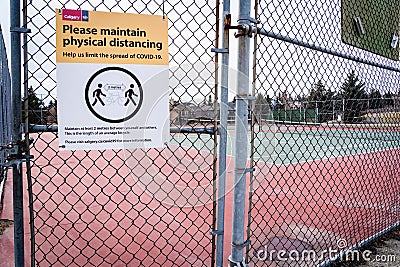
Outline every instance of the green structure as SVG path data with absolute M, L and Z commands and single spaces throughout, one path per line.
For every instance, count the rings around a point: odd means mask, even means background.
M 342 41 L 347 44 L 366 50 L 393 60 L 399 60 L 400 42 L 399 38 L 400 16 L 400 0 L 342 0 L 342 5 L 341 9 L 342 17 Z
M 294 109 L 292 110 L 273 110 L 273 119 L 275 123 L 283 123 L 287 124 L 294 123 L 301 123 L 299 122 L 306 123 L 304 122 L 318 123 L 319 121 L 319 115 L 316 109 Z

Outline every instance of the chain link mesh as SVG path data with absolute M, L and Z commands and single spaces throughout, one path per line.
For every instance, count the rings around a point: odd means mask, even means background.
M 381 14 L 391 14 L 396 21 L 395 1 L 383 0 L 380 6 L 368 1 L 337 0 L 333 1 L 257 1 L 255 17 L 261 21 L 265 36 L 259 31 L 255 36 L 253 89 L 256 97 L 251 110 L 251 151 L 250 166 L 255 168 L 250 180 L 247 234 L 251 242 L 246 251 L 246 261 L 252 266 L 294 266 L 327 263 L 330 255 L 322 253 L 328 249 L 339 252 L 360 244 L 399 221 L 399 179 L 398 170 L 400 137 L 399 92 L 399 63 L 383 56 L 393 57 L 394 52 L 371 37 L 370 29 L 382 31 L 377 36 L 390 36 L 394 33 Z M 30 167 L 34 231 L 34 266 L 54 265 L 89 266 L 108 265 L 154 266 L 212 266 L 214 262 L 214 238 L 208 233 L 215 228 L 216 124 L 217 115 L 215 62 L 219 62 L 210 51 L 217 39 L 218 3 L 206 1 L 147 1 L 38 1 L 26 3 L 27 27 L 31 29 L 26 46 L 27 97 L 29 106 L 28 119 L 31 124 L 51 125 L 57 122 L 57 109 L 55 67 L 55 8 L 79 9 L 168 15 L 169 25 L 171 143 L 163 149 L 58 152 L 58 135 L 51 132 L 29 133 L 35 140 L 30 153 L 36 156 Z M 352 40 L 342 27 L 356 31 L 363 41 Z M 234 118 L 235 104 L 229 103 L 228 122 Z M 225 260 L 231 235 L 226 232 Z M 365 46 L 364 50 L 344 43 Z M 286 254 L 278 256 L 278 250 L 283 250 Z M 353 14 L 353 10 L 361 10 L 359 14 Z
M 5 163 L 6 157 L 7 155 L 5 150 L 11 148 L 9 144 L 11 143 L 11 82 L 5 45 L 1 28 L 0 31 L 0 75 L 1 97 L 1 102 L 0 123 L 1 127 L 0 138 L 0 166 L 1 166 Z M 1 167 L 0 179 L 1 182 L 3 175 L 3 168 Z
M 29 134 L 35 139 L 31 151 L 35 157 L 31 167 L 34 219 L 34 265 L 41 266 L 57 265 L 82 266 L 213 266 L 213 240 L 209 230 L 214 229 L 214 211 L 215 207 L 213 181 L 215 177 L 215 130 L 207 134 L 171 133 L 171 142 L 166 149 L 151 149 L 59 152 L 57 134 L 50 132 Z M 215 55 L 210 52 L 216 39 L 215 26 L 217 20 L 216 3 L 208 1 L 173 1 L 150 0 L 146 1 L 36 1 L 27 3 L 27 27 L 32 30 L 27 42 L 28 97 L 35 96 L 29 107 L 29 120 L 31 124 L 56 124 L 56 111 L 57 105 L 55 71 L 55 8 L 61 8 L 163 15 L 167 15 L 169 23 L 170 93 L 171 128 L 186 128 L 187 132 L 214 125 L 215 78 L 213 62 Z
M 326 263 L 339 253 L 360 244 L 399 221 L 399 137 L 400 115 L 398 110 L 400 91 L 398 62 L 383 57 L 343 43 L 342 34 L 346 27 L 344 20 L 345 13 L 360 10 L 365 31 L 378 28 L 382 31 L 389 31 L 389 19 L 378 25 L 383 13 L 388 14 L 392 5 L 398 14 L 399 7 L 397 1 L 379 1 L 380 5 L 370 4 L 376 1 L 261 1 L 256 4 L 258 11 L 256 16 L 262 23 L 261 27 L 279 38 L 256 35 L 256 57 L 254 66 L 255 76 L 254 85 L 256 97 L 252 112 L 252 161 L 256 169 L 251 180 L 248 233 L 251 244 L 247 249 L 247 260 L 251 266 L 308 266 Z M 341 55 L 373 62 L 365 64 L 347 59 Z M 373 49 L 378 39 L 371 38 L 367 50 Z M 353 31 L 356 26 L 351 22 L 349 26 Z M 279 250 L 285 251 L 281 256 L 276 255 Z M 329 249 L 334 250 L 333 254 L 327 254 Z M 391 36 L 394 32 L 383 32 Z M 376 67 L 380 63 L 385 67 Z

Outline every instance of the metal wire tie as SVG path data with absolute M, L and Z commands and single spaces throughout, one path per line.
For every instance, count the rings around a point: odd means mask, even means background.
M 257 19 L 250 17 L 246 17 L 248 18 L 239 18 L 238 21 L 243 20 L 247 20 L 252 23 L 257 24 L 261 23 L 261 21 Z
M 236 100 L 239 99 L 245 100 L 252 101 L 256 100 L 256 97 L 251 95 L 245 96 L 237 95 L 235 96 Z
M 31 33 L 31 29 L 20 27 L 10 27 L 10 32 L 26 33 Z
M 255 170 L 254 166 L 253 168 L 247 168 L 245 169 L 245 173 L 248 173 L 256 171 Z
M 224 231 L 220 230 L 212 230 L 214 231 L 210 231 L 210 233 L 212 236 L 223 235 L 224 233 Z
M 242 249 L 246 247 L 251 244 L 251 240 L 249 239 L 244 242 L 240 244 L 235 244 L 237 243 L 232 242 L 232 246 Z
M 211 52 L 218 53 L 229 53 L 229 49 L 225 48 L 211 48 Z

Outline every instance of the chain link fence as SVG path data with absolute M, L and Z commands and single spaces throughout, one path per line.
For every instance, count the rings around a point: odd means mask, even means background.
M 288 102 L 284 102 L 280 105 L 271 100 L 264 104 L 256 102 L 253 109 L 255 122 L 258 126 L 267 123 L 283 124 L 308 123 L 326 123 L 330 124 L 343 122 L 344 120 L 355 122 L 375 124 L 378 126 L 383 123 L 397 122 L 395 115 L 400 111 L 397 97 L 391 98 L 346 99 L 336 99 L 332 97 L 333 99 L 311 101 L 304 99 L 292 99 Z
M 378 6 L 369 1 L 261 1 L 256 1 L 255 17 L 261 21 L 259 33 L 255 36 L 253 89 L 256 99 L 252 112 L 251 163 L 257 169 L 251 176 L 248 218 L 248 238 L 251 242 L 246 251 L 247 262 L 252 266 L 325 266 L 336 259 L 357 260 L 355 252 L 346 258 L 342 252 L 354 250 L 391 227 L 398 225 L 400 204 L 398 194 L 400 180 L 399 169 L 400 124 L 398 106 L 400 91 L 398 62 L 358 48 L 344 44 L 346 27 L 345 21 L 347 13 L 363 9 L 353 17 L 361 16 L 366 32 L 380 26 L 382 31 L 388 31 L 388 20 L 379 26 L 382 12 L 389 12 L 392 5 L 396 6 L 397 1 L 382 1 Z M 357 21 L 349 23 L 350 30 L 355 31 Z M 388 51 L 393 32 L 385 32 L 390 38 L 387 43 Z M 371 46 L 379 40 L 371 38 Z
M 31 229 L 31 265 L 108 266 L 213 266 L 227 260 L 231 246 L 230 266 L 241 266 L 242 251 L 245 247 L 245 262 L 251 266 L 325 266 L 344 255 L 345 251 L 356 249 L 399 223 L 399 175 L 400 117 L 398 109 L 400 68 L 394 58 L 399 55 L 392 29 L 381 14 L 392 14 L 395 21 L 397 17 L 393 0 L 382 0 L 381 6 L 365 1 L 336 0 L 332 1 L 255 1 L 254 19 L 246 17 L 250 1 L 240 1 L 238 27 L 231 21 L 229 1 L 224 1 L 224 11 L 220 12 L 220 2 L 155 0 L 139 1 L 24 1 L 24 26 L 32 31 L 24 38 L 25 82 L 25 134 L 34 140 L 28 152 L 35 157 L 27 166 Z M 168 15 L 169 33 L 170 143 L 163 149 L 84 151 L 58 151 L 55 47 L 55 8 Z M 229 48 L 228 30 L 237 29 L 239 41 L 237 95 L 228 92 L 228 69 L 223 64 L 218 76 L 218 53 L 222 53 L 223 62 L 228 63 L 236 49 Z M 253 60 L 252 98 L 243 90 L 247 85 L 246 62 Z M 391 37 L 386 49 L 370 35 L 373 30 L 384 32 L 379 37 Z M 254 38 L 252 56 L 246 54 L 250 37 Z M 223 17 L 223 37 L 219 37 L 221 13 Z M 221 101 L 216 97 L 221 77 Z M 226 162 L 227 157 L 235 161 L 235 168 Z M 227 208 L 233 203 L 233 210 L 224 210 L 226 194 Z M 223 229 L 232 220 L 233 228 Z M 225 181 L 230 190 L 225 194 Z M 228 96 L 236 100 L 228 103 Z M 353 38 L 352 31 L 361 39 Z M 248 132 L 246 122 L 251 124 Z
M 215 193 L 214 182 L 216 174 L 216 122 L 215 54 L 210 51 L 215 45 L 217 35 L 215 31 L 218 20 L 218 3 L 209 1 L 175 1 L 150 0 L 146 1 L 37 1 L 26 3 L 27 27 L 31 29 L 26 45 L 27 88 L 29 129 L 29 136 L 34 138 L 30 153 L 35 157 L 30 166 L 33 218 L 33 229 L 32 266 L 66 265 L 76 266 L 212 266 L 214 261 L 214 238 L 210 233 L 215 223 Z M 91 10 L 148 14 L 167 15 L 169 26 L 170 97 L 171 141 L 166 149 L 153 149 L 62 152 L 58 151 L 56 83 L 55 74 L 55 8 Z
M 3 166 L 6 160 L 7 154 L 6 150 L 11 142 L 11 87 L 10 72 L 9 72 L 7 55 L 2 32 L 0 27 L 0 71 L 1 101 L 0 122 L 1 127 L 0 138 L 0 164 L 1 168 L 0 175 L 0 191 L 2 191 L 2 185 L 5 174 L 5 169 Z M 1 193 L 0 195 L 0 203 L 1 201 Z

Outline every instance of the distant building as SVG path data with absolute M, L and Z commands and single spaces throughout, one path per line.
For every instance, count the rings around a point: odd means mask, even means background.
M 172 124 L 178 125 L 182 126 L 195 121 L 212 121 L 215 119 L 215 115 L 217 111 L 214 110 L 214 106 L 212 102 L 206 101 L 201 102 L 203 103 L 198 104 L 190 102 L 181 102 L 170 99 L 170 119 Z

